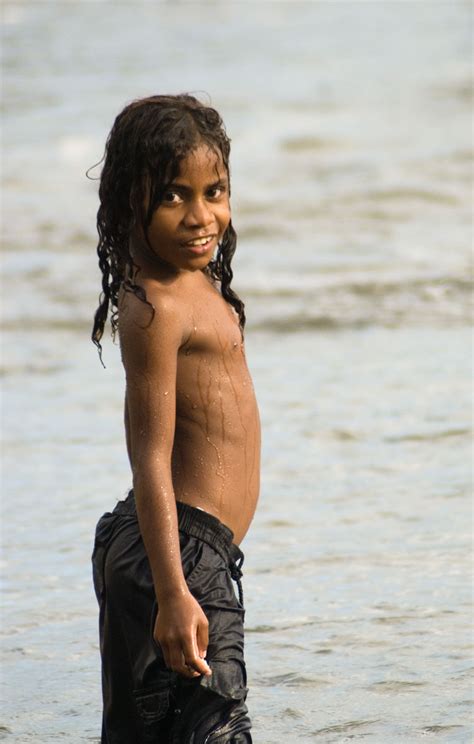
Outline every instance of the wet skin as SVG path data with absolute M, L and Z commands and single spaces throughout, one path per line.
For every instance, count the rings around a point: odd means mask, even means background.
M 188 589 L 181 570 L 175 499 L 213 513 L 234 532 L 235 542 L 240 543 L 252 520 L 259 494 L 260 448 L 260 423 L 252 382 L 249 374 L 236 313 L 203 271 L 212 257 L 230 219 L 227 175 L 220 159 L 205 146 L 200 146 L 182 163 L 180 173 L 153 218 L 148 234 L 149 247 L 139 231 L 132 240 L 133 257 L 140 268 L 134 279 L 144 290 L 156 313 L 130 293 L 121 290 L 119 301 L 119 327 L 122 355 L 127 381 L 125 413 L 125 425 L 140 527 L 151 566 L 159 608 L 154 637 L 162 647 L 167 666 L 188 677 L 211 672 L 203 659 L 208 642 L 206 616 Z M 210 238 L 203 246 L 191 247 L 188 241 L 205 236 Z

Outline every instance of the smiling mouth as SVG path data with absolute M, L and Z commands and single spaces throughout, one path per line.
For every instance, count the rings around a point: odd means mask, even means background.
M 188 249 L 194 253 L 201 254 L 206 252 L 210 245 L 214 240 L 216 236 L 214 235 L 209 235 L 202 237 L 198 238 L 188 241 L 184 243 L 184 247 Z
M 192 247 L 205 245 L 211 241 L 215 236 L 216 235 L 209 235 L 201 237 L 186 242 L 185 245 L 189 247 Z

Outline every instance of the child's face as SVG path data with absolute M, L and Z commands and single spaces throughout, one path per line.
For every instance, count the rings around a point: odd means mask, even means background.
M 148 230 L 148 239 L 154 253 L 160 261 L 160 266 L 164 262 L 174 269 L 194 271 L 205 267 L 209 262 L 230 221 L 229 186 L 226 170 L 222 162 L 222 158 L 203 144 L 199 146 L 182 161 L 179 174 L 166 192 L 162 202 L 155 212 Z

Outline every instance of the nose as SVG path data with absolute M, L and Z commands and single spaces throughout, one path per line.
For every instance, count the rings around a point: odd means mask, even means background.
M 183 220 L 184 225 L 188 228 L 193 227 L 201 227 L 208 226 L 213 220 L 213 213 L 204 199 L 200 198 L 191 201 L 185 214 Z

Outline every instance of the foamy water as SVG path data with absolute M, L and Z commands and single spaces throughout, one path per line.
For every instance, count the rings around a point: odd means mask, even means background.
M 97 741 L 100 729 L 100 687 L 96 608 L 91 585 L 89 560 L 95 523 L 131 485 L 122 432 L 123 376 L 116 346 L 104 344 L 105 372 L 87 335 L 100 288 L 95 256 L 96 183 L 85 180 L 84 171 L 101 157 L 105 138 L 116 113 L 129 99 L 154 92 L 207 91 L 223 115 L 233 142 L 233 217 L 239 233 L 234 284 L 248 305 L 247 352 L 261 409 L 264 438 L 261 501 L 253 527 L 244 543 L 249 699 L 256 743 L 343 742 L 366 738 L 375 743 L 471 742 L 471 511 L 469 350 L 472 150 L 470 132 L 470 7 L 462 3 L 122 3 L 7 3 L 3 10 L 4 82 L 3 426 L 3 658 L 4 708 L 0 737 L 13 742 Z

